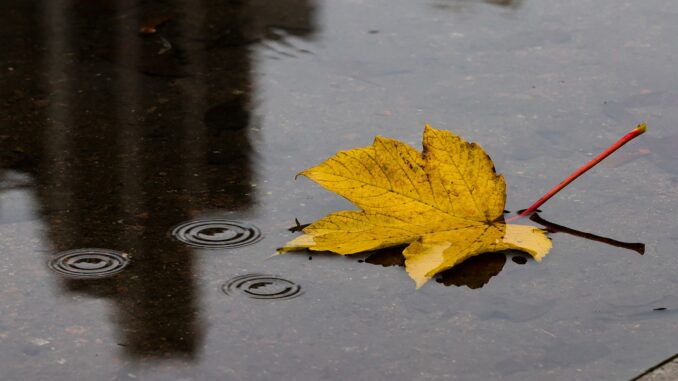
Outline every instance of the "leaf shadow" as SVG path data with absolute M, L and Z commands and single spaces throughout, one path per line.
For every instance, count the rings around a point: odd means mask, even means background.
M 482 254 L 468 259 L 460 264 L 439 274 L 435 281 L 448 287 L 452 285 L 459 287 L 465 286 L 471 289 L 478 289 L 483 287 L 488 284 L 491 278 L 499 274 L 503 269 L 508 256 L 501 252 L 496 252 Z
M 435 278 L 436 282 L 448 287 L 453 285 L 459 287 L 467 286 L 470 289 L 478 289 L 483 287 L 489 283 L 490 279 L 499 274 L 503 269 L 508 257 L 511 257 L 514 263 L 521 265 L 527 263 L 527 258 L 521 255 L 516 251 L 509 250 L 500 252 L 487 253 L 475 256 L 457 265 L 453 268 L 440 273 Z M 387 267 L 394 266 L 404 266 L 405 259 L 402 253 L 404 246 L 388 248 L 372 252 L 364 259 L 359 260 L 359 262 Z

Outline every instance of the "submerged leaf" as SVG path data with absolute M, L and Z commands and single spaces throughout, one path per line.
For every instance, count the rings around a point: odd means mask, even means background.
M 513 249 L 525 251 L 539 261 L 545 256 L 551 247 L 551 243 L 542 230 L 530 226 L 504 224 L 505 184 L 503 177 L 496 174 L 492 161 L 478 145 L 467 142 L 448 131 L 433 129 L 427 125 L 424 132 L 423 153 L 397 140 L 377 137 L 372 146 L 342 151 L 319 165 L 300 173 L 325 188 L 346 198 L 360 208 L 360 211 L 339 211 L 320 219 L 303 230 L 305 234 L 289 242 L 280 252 L 308 249 L 315 251 L 329 251 L 344 255 L 400 245 L 409 244 L 404 251 L 406 271 L 419 287 L 436 274 L 478 254 Z

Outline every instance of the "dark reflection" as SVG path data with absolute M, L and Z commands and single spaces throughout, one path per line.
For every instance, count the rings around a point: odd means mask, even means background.
M 381 265 L 385 267 L 394 266 L 405 266 L 405 258 L 402 253 L 404 247 L 394 247 L 390 248 L 386 248 L 375 252 L 369 255 L 363 262 L 369 263 L 375 265 Z
M 463 9 L 466 6 L 475 3 L 483 3 L 503 7 L 516 9 L 520 7 L 523 1 L 524 0 L 436 0 L 433 4 L 436 8 L 447 9 L 455 10 L 455 11 Z
M 465 286 L 471 289 L 477 289 L 482 287 L 488 283 L 491 278 L 499 274 L 505 265 L 507 256 L 505 252 L 496 252 L 492 253 L 487 253 L 472 257 L 450 269 L 439 274 L 436 278 L 437 282 L 446 286 L 454 285 L 459 287 Z M 402 253 L 403 247 L 394 247 L 376 251 L 371 254 L 361 262 L 384 266 L 405 266 L 405 259 Z
M 196 282 L 195 254 L 189 246 L 168 237 L 168 229 L 177 224 L 214 211 L 246 211 L 254 202 L 251 138 L 255 127 L 253 65 L 249 42 L 282 39 L 287 35 L 308 36 L 313 32 L 313 5 L 311 0 L 227 2 L 214 0 L 149 2 L 128 0 L 47 0 L 17 3 L 11 10 L 17 19 L 10 34 L 23 37 L 13 48 L 16 60 L 21 62 L 0 85 L 0 169 L 5 180 L 11 173 L 34 179 L 32 183 L 6 186 L 32 186 L 54 252 L 90 247 L 111 249 L 131 253 L 131 264 L 112 278 L 92 280 L 56 278 L 66 292 L 109 298 L 115 306 L 114 318 L 119 328 L 119 347 L 129 356 L 146 359 L 197 356 L 204 331 Z M 153 34 L 139 34 L 139 28 L 152 17 L 168 16 Z
M 511 258 L 514 263 L 521 265 L 523 265 L 527 263 L 527 258 L 524 256 L 520 255 L 516 255 Z
M 502 253 L 486 253 L 470 258 L 458 265 L 441 273 L 436 281 L 446 286 L 466 286 L 471 289 L 477 289 L 482 287 L 488 283 L 491 278 L 499 274 L 503 268 L 506 262 L 506 255 Z
M 619 247 L 637 252 L 638 254 L 643 255 L 645 251 L 645 244 L 641 243 L 631 243 L 619 241 L 610 238 L 599 236 L 589 233 L 580 231 L 550 222 L 540 217 L 538 213 L 534 213 L 529 218 L 533 221 L 545 227 L 549 233 L 564 233 L 583 238 L 598 242 L 601 242 L 612 246 Z

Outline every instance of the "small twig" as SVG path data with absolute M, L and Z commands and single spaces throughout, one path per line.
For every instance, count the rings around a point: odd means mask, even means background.
M 311 224 L 300 224 L 300 223 L 296 217 L 295 220 L 295 224 L 297 225 L 287 229 L 289 230 L 287 231 L 294 232 L 303 231 L 304 228 L 310 225 Z
M 531 214 L 539 207 L 577 178 L 611 154 L 636 137 L 644 133 L 647 129 L 646 124 L 642 123 L 635 128 L 592 160 L 585 165 L 574 172 L 559 184 L 548 192 L 531 206 L 518 215 L 510 218 L 505 222 L 510 222 Z

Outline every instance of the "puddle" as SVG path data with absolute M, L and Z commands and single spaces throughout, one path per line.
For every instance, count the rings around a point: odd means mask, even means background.
M 222 290 L 226 295 L 233 296 L 241 295 L 253 299 L 276 300 L 283 300 L 295 298 L 303 295 L 303 291 L 300 286 L 291 281 L 273 275 L 259 274 L 254 273 L 239 276 L 232 279 L 227 282 L 222 286 Z
M 245 222 L 219 219 L 204 219 L 185 222 L 176 226 L 172 229 L 171 234 L 178 240 L 191 246 L 195 247 L 211 249 L 228 248 L 237 248 L 253 244 L 264 238 L 261 231 L 255 226 Z
M 106 249 L 89 248 L 85 249 L 79 249 L 61 252 L 52 256 L 48 262 L 48 267 L 55 272 L 69 278 L 106 278 L 121 272 L 130 264 L 129 255 L 125 253 Z
M 0 364 L 3 379 L 176 379 L 422 380 L 629 379 L 676 351 L 676 315 L 677 257 L 676 132 L 678 103 L 675 67 L 678 3 L 653 1 L 620 4 L 613 0 L 575 2 L 523 0 L 223 1 L 0 1 L 0 49 L 0 253 Z M 650 130 L 612 155 L 632 154 L 623 166 L 597 167 L 545 204 L 537 218 L 520 222 L 547 229 L 555 247 L 541 263 L 511 252 L 480 256 L 440 275 L 417 291 L 402 266 L 402 254 L 384 251 L 358 258 L 329 255 L 271 255 L 295 235 L 286 230 L 293 217 L 308 224 L 334 211 L 353 209 L 346 201 L 295 175 L 341 150 L 369 145 L 377 134 L 420 146 L 424 122 L 456 133 L 486 149 L 507 182 L 507 210 L 523 209 L 605 146 L 645 119 Z M 97 249 L 48 254 L 89 247 L 117 248 L 133 255 Z M 203 249 L 232 250 L 226 255 L 212 255 Z

